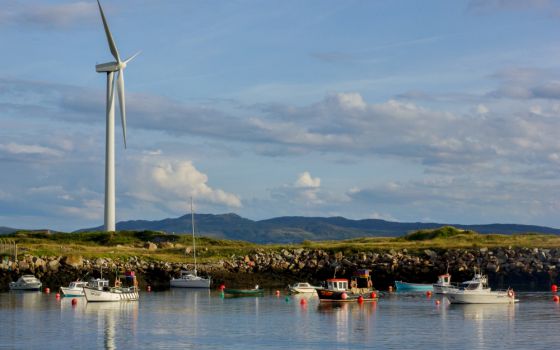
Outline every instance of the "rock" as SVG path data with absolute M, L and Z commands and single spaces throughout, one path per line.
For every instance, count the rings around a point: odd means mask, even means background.
M 58 271 L 58 270 L 60 266 L 60 262 L 56 259 L 55 260 L 49 261 L 47 264 L 48 271 L 49 270 L 54 272 Z
M 154 243 L 150 242 L 146 242 L 143 247 L 149 251 L 153 251 L 157 250 L 157 245 Z
M 164 243 L 163 241 L 160 245 L 161 248 L 166 249 L 174 248 L 174 244 L 170 242 L 166 241 Z
M 424 250 L 424 253 L 430 257 L 430 259 L 437 259 L 438 255 L 436 252 L 435 252 L 431 250 L 428 249 Z
M 61 261 L 64 264 L 72 267 L 77 269 L 82 267 L 84 262 L 82 256 L 77 256 L 71 255 L 62 258 Z

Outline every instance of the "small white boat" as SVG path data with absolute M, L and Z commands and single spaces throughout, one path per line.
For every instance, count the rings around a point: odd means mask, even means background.
M 130 275 L 120 276 L 116 278 L 114 287 L 109 287 L 104 285 L 105 280 L 98 279 L 101 284 L 96 287 L 89 286 L 83 288 L 85 297 L 88 302 L 105 302 L 128 301 L 135 301 L 139 300 L 139 292 L 136 277 L 132 274 Z M 121 277 L 123 277 L 127 280 L 132 280 L 132 286 L 126 287 L 122 286 Z
M 191 219 L 192 235 L 193 247 L 194 267 L 194 271 L 180 271 L 180 278 L 172 278 L 170 281 L 170 286 L 173 288 L 210 288 L 211 281 L 211 277 L 205 278 L 197 275 L 196 245 L 195 236 L 194 214 L 192 196 L 191 199 Z
M 42 285 L 41 281 L 37 279 L 34 275 L 23 275 L 15 282 L 10 282 L 9 285 L 10 290 L 20 290 L 37 291 L 41 289 Z
M 82 281 L 75 281 L 70 283 L 68 287 L 60 287 L 60 290 L 64 297 L 80 297 L 84 296 L 84 293 L 83 288 L 89 286 L 88 282 Z
M 457 286 L 453 286 L 451 283 L 451 275 L 448 273 L 438 276 L 438 278 L 437 282 L 433 284 L 433 292 L 436 294 L 445 294 L 449 289 L 453 288 L 457 289 Z
M 479 274 L 476 274 L 472 280 L 463 282 L 458 288 L 450 288 L 445 291 L 444 295 L 447 297 L 451 304 L 510 304 L 520 301 L 515 298 L 515 294 L 513 290 L 509 289 L 506 291 L 492 291 L 487 285 L 487 276 Z
M 204 278 L 197 275 L 195 270 L 194 272 L 188 271 L 181 271 L 181 274 L 179 278 L 175 278 L 171 279 L 170 284 L 171 287 L 180 288 L 210 288 L 211 278 Z
M 289 288 L 290 292 L 295 293 L 315 293 L 316 289 L 321 288 L 323 288 L 318 286 L 314 286 L 306 282 L 300 282 L 289 286 Z

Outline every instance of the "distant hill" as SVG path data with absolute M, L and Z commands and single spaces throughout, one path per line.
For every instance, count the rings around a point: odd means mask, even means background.
M 195 222 L 198 235 L 259 243 L 285 243 L 300 242 L 304 240 L 338 240 L 369 236 L 390 237 L 401 236 L 417 230 L 438 228 L 444 226 L 452 226 L 481 233 L 489 233 L 510 234 L 531 232 L 535 233 L 560 234 L 560 229 L 540 226 L 509 224 L 468 225 L 433 223 L 406 223 L 392 222 L 376 219 L 352 220 L 341 217 L 281 217 L 264 220 L 254 221 L 232 213 L 219 215 L 209 214 L 195 214 Z M 169 233 L 191 233 L 191 214 L 176 218 L 169 218 L 158 221 L 139 220 L 119 222 L 116 226 L 117 230 L 146 230 L 161 231 Z M 99 227 L 79 230 L 80 232 L 103 230 Z
M 7 227 L 1 227 L 0 225 L 0 235 L 3 234 L 8 234 L 18 231 L 18 229 L 11 228 Z

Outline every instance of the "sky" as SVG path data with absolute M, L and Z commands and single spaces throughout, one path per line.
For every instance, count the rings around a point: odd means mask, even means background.
M 197 213 L 234 213 L 253 220 L 284 216 L 342 216 L 352 219 L 372 218 L 405 222 L 433 222 L 463 224 L 512 223 L 560 227 L 560 28 L 560 0 L 435 0 L 431 1 L 295 0 L 276 1 L 104 0 L 102 4 L 120 55 L 125 58 L 142 51 L 125 69 L 127 113 L 127 149 L 123 144 L 118 113 L 116 128 L 117 220 L 158 220 L 187 214 L 191 196 Z M 103 224 L 106 76 L 95 72 L 95 65 L 112 60 L 95 0 L 0 0 L 0 186 L 0 226 L 70 231 Z

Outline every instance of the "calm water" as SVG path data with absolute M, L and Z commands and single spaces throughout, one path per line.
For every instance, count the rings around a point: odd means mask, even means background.
M 449 305 L 445 302 L 435 305 L 436 296 L 429 299 L 423 295 L 384 294 L 378 303 L 330 305 L 320 304 L 315 297 L 307 297 L 306 305 L 300 305 L 300 296 L 274 296 L 235 298 L 221 298 L 219 292 L 211 291 L 171 290 L 166 292 L 142 293 L 140 302 L 87 304 L 84 298 L 78 298 L 78 303 L 74 308 L 69 297 L 58 302 L 53 294 L 31 293 L 0 293 L 0 348 L 32 349 L 66 348 L 97 349 L 165 349 L 170 348 L 193 349 L 336 349 L 388 348 L 409 349 L 503 349 L 556 348 L 560 342 L 560 306 L 552 302 L 551 293 L 517 293 L 522 302 L 516 305 Z

